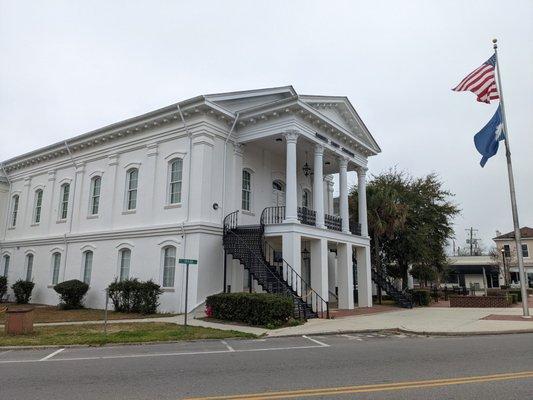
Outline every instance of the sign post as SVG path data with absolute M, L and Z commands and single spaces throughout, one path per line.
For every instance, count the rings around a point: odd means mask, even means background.
M 191 264 L 195 265 L 197 264 L 197 260 L 193 259 L 180 259 L 177 261 L 181 264 L 185 264 L 186 266 L 186 276 L 185 297 L 185 308 L 184 321 L 184 325 L 185 329 L 187 327 L 188 305 L 188 293 L 189 269 L 189 265 Z

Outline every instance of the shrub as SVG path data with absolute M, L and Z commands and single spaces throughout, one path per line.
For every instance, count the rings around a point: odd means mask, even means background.
M 278 326 L 286 322 L 292 317 L 294 310 L 294 304 L 290 297 L 281 295 L 264 293 L 223 293 L 214 295 L 208 297 L 206 301 L 206 307 L 214 318 L 231 321 L 243 322 L 251 325 Z
M 492 288 L 488 288 L 487 291 L 487 296 L 505 297 L 506 295 L 506 291 L 500 289 Z
M 31 298 L 31 294 L 35 284 L 33 282 L 24 280 L 18 280 L 10 287 L 13 289 L 16 301 L 19 304 L 27 304 Z
M 54 290 L 59 294 L 61 302 L 60 307 L 64 309 L 76 309 L 83 308 L 82 300 L 89 288 L 89 285 L 76 279 L 62 282 L 54 286 Z
M 428 306 L 430 303 L 430 291 L 425 289 L 411 289 L 410 292 L 413 298 L 414 303 L 419 305 L 422 306 Z
M 7 277 L 3 276 L 0 276 L 0 301 L 2 300 L 7 292 Z
M 146 282 L 139 281 L 137 278 L 120 281 L 115 280 L 108 287 L 108 292 L 116 311 L 123 312 L 133 312 L 145 314 L 151 314 L 156 313 L 159 305 L 159 297 L 162 291 L 159 285 L 150 280 Z
M 517 302 L 520 302 L 522 299 L 521 290 L 519 289 L 509 289 L 508 292 L 510 295 L 515 296 L 516 296 Z

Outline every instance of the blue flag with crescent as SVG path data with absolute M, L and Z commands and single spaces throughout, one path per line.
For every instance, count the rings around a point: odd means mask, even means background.
M 500 141 L 504 139 L 505 132 L 504 132 L 500 106 L 499 105 L 494 115 L 491 119 L 474 137 L 474 142 L 477 150 L 482 156 L 480 164 L 483 168 L 489 158 L 493 156 L 497 153 Z

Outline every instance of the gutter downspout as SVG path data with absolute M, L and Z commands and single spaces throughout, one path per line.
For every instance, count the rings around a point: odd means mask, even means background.
M 75 169 L 74 181 L 72 193 L 72 199 L 73 201 L 71 205 L 70 210 L 69 226 L 68 233 L 70 234 L 72 230 L 72 226 L 74 211 L 74 201 L 76 193 L 77 181 L 77 177 L 78 175 L 76 170 L 77 166 L 75 162 L 71 151 L 66 140 L 64 144 L 69 155 L 72 163 Z M 65 250 L 64 265 L 62 276 L 62 280 L 65 280 L 67 266 L 68 256 L 68 246 L 67 233 L 64 233 L 63 237 L 64 239 Z
M 226 138 L 224 145 L 224 149 L 223 170 L 223 178 L 222 185 L 223 183 L 222 204 L 222 217 L 221 215 L 222 220 L 222 222 L 225 217 L 225 213 L 226 213 L 225 209 L 226 183 L 226 174 L 227 166 L 226 168 L 227 160 L 227 144 L 230 138 L 230 137 L 234 130 L 236 125 L 239 118 L 239 113 L 237 112 L 232 126 Z
M 11 201 L 11 197 L 12 183 L 8 176 L 4 166 L 5 165 L 1 164 L 1 167 L 5 177 L 8 182 L 9 188 L 8 198 L 6 202 L 6 212 L 5 216 L 6 216 L 5 226 L 3 238 L 5 239 L 7 234 L 7 230 L 10 218 L 9 213 L 10 205 Z

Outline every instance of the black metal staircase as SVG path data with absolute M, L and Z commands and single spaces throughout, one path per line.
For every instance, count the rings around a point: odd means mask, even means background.
M 380 287 L 399 305 L 404 308 L 413 308 L 413 300 L 411 294 L 407 293 L 406 291 L 398 290 L 395 285 L 391 282 L 390 277 L 384 273 L 380 272 L 373 268 L 371 271 L 372 281 Z
M 329 318 L 329 304 L 315 291 L 308 284 L 267 242 L 264 235 L 264 226 L 265 212 L 263 212 L 260 225 L 238 225 L 238 210 L 227 215 L 224 220 L 224 226 L 223 243 L 226 253 L 231 254 L 233 258 L 238 259 L 254 280 L 267 292 L 287 295 L 293 300 L 295 313 L 295 317 L 305 319 L 319 317 Z

